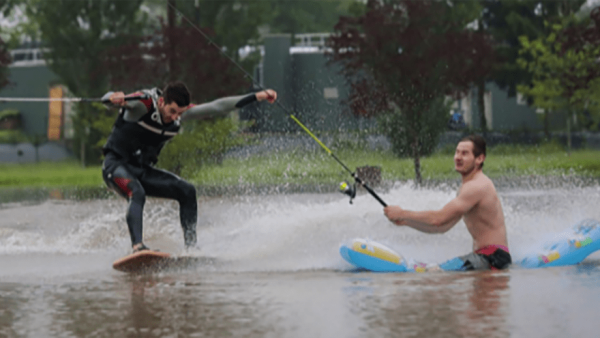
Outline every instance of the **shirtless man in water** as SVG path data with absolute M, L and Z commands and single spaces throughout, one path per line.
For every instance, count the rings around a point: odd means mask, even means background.
M 512 261 L 508 249 L 505 222 L 502 207 L 493 183 L 482 171 L 483 166 L 486 155 L 486 141 L 480 136 L 472 135 L 464 138 L 458 143 L 454 157 L 455 169 L 462 177 L 462 184 L 457 196 L 440 210 L 430 211 L 413 211 L 405 210 L 397 206 L 389 206 L 384 209 L 384 213 L 390 221 L 397 225 L 405 225 L 426 233 L 442 233 L 447 231 L 463 219 L 473 239 L 473 248 L 474 252 L 457 258 L 462 262 L 461 270 L 468 270 L 503 269 L 508 267 Z

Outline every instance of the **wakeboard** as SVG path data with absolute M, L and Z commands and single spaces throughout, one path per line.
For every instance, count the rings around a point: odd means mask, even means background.
M 525 268 L 537 268 L 572 265 L 578 264 L 595 251 L 600 250 L 600 221 L 589 219 L 580 222 L 553 237 L 554 238 L 539 245 L 533 245 L 534 250 L 512 264 Z M 455 258 L 438 265 L 432 265 L 416 262 L 410 262 L 391 248 L 371 240 L 358 238 L 340 247 L 340 254 L 348 262 L 357 268 L 375 272 L 424 272 L 430 270 L 461 271 L 463 262 L 459 258 Z
M 166 267 L 174 260 L 169 253 L 149 250 L 142 250 L 126 256 L 117 260 L 113 264 L 113 268 L 118 271 L 132 273 L 140 273 L 157 271 Z
M 123 272 L 136 274 L 137 273 L 153 273 L 165 271 L 169 271 L 193 269 L 199 266 L 208 267 L 215 267 L 220 263 L 216 258 L 212 257 L 178 256 L 173 256 L 168 253 L 158 251 L 144 250 L 137 252 L 116 260 L 113 264 L 113 269 Z

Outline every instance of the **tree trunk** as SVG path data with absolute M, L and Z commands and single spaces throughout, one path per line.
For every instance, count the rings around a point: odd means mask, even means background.
M 195 23 L 199 28 L 200 26 L 200 9 L 199 0 L 195 0 Z
M 485 78 L 481 78 L 477 80 L 477 91 L 478 93 L 477 102 L 479 110 L 480 124 L 481 131 L 484 135 L 487 131 L 487 122 L 485 114 L 485 102 L 484 98 L 485 92 Z M 480 16 L 477 23 L 478 25 L 478 34 L 484 35 L 484 28 L 483 21 Z
M 82 138 L 81 143 L 80 152 L 81 160 L 81 164 L 82 168 L 85 168 L 85 142 Z
M 176 1 L 174 0 L 168 0 L 167 9 L 167 19 L 168 27 L 171 28 L 175 26 L 175 22 L 176 16 L 175 11 L 176 5 Z
M 571 152 L 571 116 L 570 111 L 567 111 L 567 142 L 568 156 L 570 156 Z
M 420 186 L 422 183 L 421 169 L 420 160 L 420 156 L 418 140 L 418 135 L 415 135 L 414 138 L 412 146 L 413 158 L 414 162 L 415 174 L 415 180 L 417 185 Z
M 550 112 L 549 110 L 545 110 L 544 113 L 544 132 L 547 140 L 550 141 L 551 137 L 549 129 L 549 118 Z
M 175 81 L 174 76 L 176 67 L 175 52 L 176 48 L 174 39 L 172 35 L 173 33 L 173 29 L 176 24 L 176 15 L 174 7 L 176 8 L 176 0 L 168 0 L 167 9 L 167 17 L 168 21 L 167 22 L 169 30 L 169 42 L 168 40 L 169 48 L 169 58 L 168 62 L 169 70 L 169 81 Z
M 479 113 L 480 123 L 480 127 L 484 135 L 487 131 L 487 122 L 485 114 L 485 102 L 484 98 L 485 92 L 485 79 L 482 79 L 477 81 L 477 102 Z

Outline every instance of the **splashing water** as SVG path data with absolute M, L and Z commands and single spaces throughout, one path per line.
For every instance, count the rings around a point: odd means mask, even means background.
M 146 204 L 144 218 L 144 240 L 152 247 L 175 254 L 214 258 L 228 263 L 226 269 L 234 271 L 292 271 L 316 269 L 341 270 L 350 268 L 338 254 L 339 245 L 357 237 L 368 238 L 382 243 L 394 249 L 406 258 L 435 263 L 469 252 L 472 246 L 471 238 L 462 221 L 445 234 L 425 234 L 409 228 L 394 226 L 384 218 L 381 206 L 370 196 L 363 193 L 356 198 L 352 206 L 342 194 L 301 194 L 206 198 L 200 198 L 197 248 L 186 251 L 183 247 L 183 236 L 179 225 L 178 204 L 170 201 L 151 199 Z M 116 257 L 128 254 L 130 244 L 125 220 L 126 202 L 119 199 L 103 199 L 88 201 L 62 201 L 50 200 L 38 205 L 10 205 L 0 210 L 0 254 L 8 255 L 31 254 L 100 254 Z M 531 246 L 585 218 L 600 219 L 597 203 L 600 193 L 597 184 L 582 186 L 576 182 L 532 185 L 522 188 L 512 182 L 498 187 L 505 214 L 510 247 L 515 259 L 519 259 Z M 396 184 L 380 195 L 386 202 L 414 210 L 439 209 L 456 195 L 456 186 L 440 185 L 417 189 L 410 182 Z

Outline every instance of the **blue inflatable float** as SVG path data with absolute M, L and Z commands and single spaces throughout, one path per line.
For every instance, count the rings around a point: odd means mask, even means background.
M 525 268 L 537 268 L 572 265 L 580 263 L 593 252 L 600 250 L 600 222 L 590 219 L 580 222 L 555 236 L 553 240 L 549 241 L 513 264 Z M 408 263 L 406 259 L 391 249 L 382 244 L 367 239 L 354 239 L 351 243 L 340 247 L 340 254 L 348 262 L 358 268 L 378 272 L 423 272 L 431 270 L 460 271 L 463 263 L 459 258 L 455 258 L 438 265 L 433 266 L 422 263 Z

